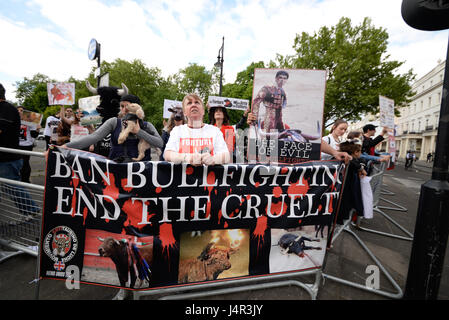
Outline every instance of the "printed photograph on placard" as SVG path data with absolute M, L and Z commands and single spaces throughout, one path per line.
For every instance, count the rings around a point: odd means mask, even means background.
M 269 261 L 270 273 L 274 273 L 287 271 L 302 270 L 321 267 L 325 256 L 328 231 L 328 226 L 305 226 L 294 229 L 271 229 L 271 248 Z
M 182 110 L 182 101 L 164 99 L 163 114 L 163 118 L 165 119 L 169 119 L 173 113 L 174 115 L 175 113 L 175 117 L 177 112 L 181 112 Z
M 379 95 L 379 109 L 380 107 L 379 122 L 380 126 L 385 127 L 392 129 L 394 128 L 394 100 Z
M 102 118 L 96 109 L 99 106 L 100 102 L 100 98 L 99 94 L 94 96 L 86 97 L 85 98 L 81 98 L 78 100 L 79 108 L 82 112 L 83 116 L 80 121 L 81 125 L 97 125 L 101 124 L 102 120 Z
M 321 133 L 323 117 L 326 76 L 326 71 L 322 70 L 290 69 L 255 69 L 252 104 L 250 109 L 257 119 L 255 124 L 251 126 L 249 131 L 248 160 L 265 163 L 296 163 L 320 159 L 321 141 Z
M 112 233 L 101 230 L 86 229 L 83 267 L 81 278 L 82 281 L 91 282 L 136 289 L 149 287 L 151 280 L 151 271 L 153 260 L 153 236 L 139 237 L 129 235 Z
M 57 83 L 47 83 L 47 90 L 49 105 L 73 105 L 75 102 L 75 83 L 66 83 L 61 82 Z
M 178 283 L 182 284 L 235 277 L 240 276 L 244 276 L 249 274 L 249 243 L 250 245 L 249 231 L 245 229 L 231 229 L 229 230 L 214 230 L 185 232 L 181 234 L 178 276 Z
M 36 126 L 41 124 L 43 115 L 39 113 L 27 110 L 23 110 L 22 115 L 22 123 L 24 123 L 28 125 L 36 127 Z

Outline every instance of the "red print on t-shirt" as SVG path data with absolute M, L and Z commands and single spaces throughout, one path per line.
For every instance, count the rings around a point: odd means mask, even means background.
M 181 138 L 180 141 L 179 149 L 179 153 L 202 153 L 209 152 L 212 156 L 213 154 L 213 138 Z

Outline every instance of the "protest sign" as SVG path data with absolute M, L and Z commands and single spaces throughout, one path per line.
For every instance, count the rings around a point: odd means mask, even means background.
M 182 102 L 180 101 L 165 99 L 164 98 L 163 114 L 163 118 L 165 119 L 169 119 L 172 113 L 167 109 L 171 108 L 180 107 L 182 108 Z
M 331 225 L 335 219 L 344 173 L 344 165 L 337 161 L 320 161 L 303 163 L 293 166 L 278 166 L 241 164 L 231 164 L 223 166 L 194 166 L 164 162 L 116 163 L 98 155 L 73 149 L 56 147 L 49 152 L 47 164 L 41 247 L 40 276 L 44 278 L 66 279 L 66 269 L 78 268 L 82 282 L 145 290 L 176 285 L 185 285 L 212 280 L 267 275 L 276 273 L 320 268 L 324 258 Z
M 379 121 L 381 127 L 386 127 L 392 129 L 394 129 L 394 100 L 388 98 L 383 96 L 379 95 L 379 106 L 380 110 Z
M 83 125 L 97 125 L 101 124 L 102 120 L 102 118 L 96 109 L 99 106 L 100 102 L 100 98 L 99 94 L 94 96 L 87 97 L 83 98 L 80 98 L 78 101 L 79 109 L 81 109 L 83 116 L 79 122 Z
M 47 90 L 49 105 L 73 105 L 75 101 L 75 83 L 63 83 L 47 83 Z
M 219 107 L 217 106 L 228 108 L 226 109 L 231 109 L 244 111 L 248 109 L 249 104 L 249 100 L 232 98 L 226 97 L 213 96 L 209 96 L 208 101 L 209 107 Z
M 248 160 L 264 163 L 295 163 L 320 159 L 321 141 L 321 131 L 323 118 L 326 71 L 320 70 L 286 69 L 255 69 L 253 93 L 252 112 L 257 118 L 256 124 L 251 126 L 249 130 L 248 155 Z

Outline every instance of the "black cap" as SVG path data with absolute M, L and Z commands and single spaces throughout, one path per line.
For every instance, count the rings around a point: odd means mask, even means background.
M 376 130 L 376 127 L 378 127 L 372 124 L 368 124 L 363 127 L 363 132 L 365 133 L 369 130 Z
M 135 103 L 139 104 L 141 103 L 140 99 L 136 96 L 131 94 L 127 94 L 123 96 L 122 96 L 120 100 L 121 101 L 127 101 L 131 103 Z

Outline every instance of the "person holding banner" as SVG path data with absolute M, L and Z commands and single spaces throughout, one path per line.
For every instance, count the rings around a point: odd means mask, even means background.
M 322 140 L 326 141 L 333 149 L 338 150 L 338 147 L 342 137 L 345 133 L 348 127 L 348 122 L 342 119 L 337 119 L 331 127 L 330 134 L 322 138 Z M 321 159 L 324 160 L 329 160 L 333 158 L 333 156 L 329 154 L 322 152 L 321 155 Z
M 202 99 L 197 94 L 188 94 L 183 98 L 182 105 L 184 114 L 187 118 L 187 124 L 175 127 L 172 131 L 164 153 L 165 160 L 176 163 L 186 163 L 198 166 L 203 164 L 208 165 L 222 164 L 229 163 L 231 159 L 228 148 L 221 132 L 218 128 L 212 125 L 206 124 L 203 121 L 205 110 Z
M 61 115 L 60 122 L 58 126 L 59 137 L 58 138 L 58 144 L 62 144 L 79 139 L 81 136 L 85 136 L 94 132 L 95 130 L 92 125 L 84 126 L 80 124 L 83 114 L 80 109 L 76 110 L 74 114 L 73 111 L 70 107 L 65 110 L 63 105 L 60 113 Z M 87 148 L 84 149 L 87 151 L 94 151 L 94 145 L 91 145 Z
M 366 153 L 369 155 L 375 155 L 375 149 L 374 151 L 375 146 L 384 140 L 384 135 L 388 133 L 388 128 L 384 127 L 380 135 L 373 139 L 372 137 L 375 135 L 376 130 L 376 126 L 372 124 L 368 124 L 363 127 L 363 134 L 362 138 L 363 140 L 362 149 L 362 153 Z
M 118 138 L 123 127 L 127 123 L 121 119 L 128 113 L 127 105 L 133 103 L 140 103 L 140 99 L 136 96 L 128 94 L 121 98 L 120 105 L 120 112 L 118 116 L 109 119 L 105 122 L 94 132 L 78 140 L 65 144 L 68 147 L 78 149 L 83 149 L 99 142 L 109 134 L 111 134 L 111 149 L 109 154 L 109 158 L 117 162 L 128 162 L 132 158 L 138 156 L 138 145 L 139 139 L 143 139 L 149 143 L 154 148 L 163 148 L 163 142 L 155 127 L 149 122 L 143 121 L 141 126 L 138 122 L 136 125 L 127 140 L 122 144 L 118 144 Z M 148 148 L 142 161 L 151 161 L 151 150 Z
M 38 135 L 41 127 L 39 124 L 37 125 L 33 123 L 25 121 L 23 116 L 24 106 L 18 106 L 17 109 L 20 115 L 21 119 L 21 126 L 19 140 L 19 148 L 28 151 L 32 151 L 34 147 L 34 142 Z M 22 155 L 23 165 L 21 171 L 21 181 L 24 182 L 30 183 L 31 166 L 29 162 L 30 158 L 30 155 Z
M 45 126 L 44 130 L 44 134 L 46 143 L 46 150 L 48 150 L 50 144 L 55 144 L 57 139 L 58 133 L 57 135 L 57 130 L 60 120 L 60 111 L 55 114 L 48 117 L 47 117 Z

